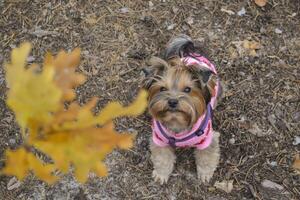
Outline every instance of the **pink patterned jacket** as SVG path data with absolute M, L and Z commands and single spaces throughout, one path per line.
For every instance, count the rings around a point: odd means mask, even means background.
M 153 120 L 152 125 L 152 134 L 153 142 L 157 145 L 163 147 L 167 146 L 178 147 L 195 147 L 198 149 L 202 150 L 206 148 L 211 144 L 213 136 L 212 121 L 212 113 L 216 103 L 216 98 L 219 91 L 220 83 L 218 81 L 214 89 L 214 95 L 212 95 L 211 99 L 207 106 L 206 112 L 199 118 L 190 131 L 184 131 L 180 133 L 174 133 L 164 127 L 161 123 L 156 120 Z M 215 67 L 209 60 L 202 56 L 198 54 L 192 54 L 188 56 L 180 59 L 187 65 L 185 66 L 193 65 L 199 66 L 199 68 L 205 68 L 209 69 L 212 73 L 217 74 Z

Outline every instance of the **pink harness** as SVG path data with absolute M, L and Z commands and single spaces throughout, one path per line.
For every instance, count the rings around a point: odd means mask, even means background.
M 212 114 L 216 101 L 216 97 L 219 91 L 219 83 L 218 81 L 214 89 L 215 92 L 207 106 L 206 112 L 199 118 L 190 131 L 184 131 L 180 133 L 174 133 L 167 129 L 158 121 L 154 119 L 152 123 L 152 134 L 153 142 L 157 145 L 161 147 L 169 146 L 176 147 L 195 147 L 201 150 L 207 148 L 211 143 L 213 135 L 212 124 Z M 188 66 L 191 65 L 195 65 L 201 68 L 203 67 L 209 69 L 212 73 L 217 74 L 215 67 L 209 60 L 202 56 L 197 54 L 192 54 L 188 56 L 180 59 Z

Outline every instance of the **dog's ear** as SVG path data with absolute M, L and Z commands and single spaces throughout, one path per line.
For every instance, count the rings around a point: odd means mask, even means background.
M 193 79 L 195 79 L 197 82 L 198 87 L 202 90 L 204 97 L 207 103 L 210 101 L 211 97 L 216 96 L 215 86 L 216 86 L 218 80 L 216 74 L 215 74 L 211 71 L 205 67 L 204 67 L 192 65 L 188 66 L 188 68 L 190 71 L 192 75 Z
M 163 73 L 168 66 L 168 63 L 165 61 L 157 57 L 151 57 L 147 63 L 149 66 L 142 69 L 145 75 L 145 77 L 142 83 L 143 88 L 147 89 L 148 90 L 155 81 L 159 79 L 163 74 Z

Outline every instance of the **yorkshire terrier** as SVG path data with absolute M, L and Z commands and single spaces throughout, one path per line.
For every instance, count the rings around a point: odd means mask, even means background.
M 154 179 L 162 184 L 167 183 L 169 177 L 173 170 L 176 157 L 174 151 L 175 148 L 184 147 L 193 147 L 195 156 L 198 178 L 203 182 L 209 182 L 219 162 L 220 153 L 219 144 L 219 132 L 212 130 L 212 113 L 216 106 L 222 92 L 222 88 L 214 65 L 206 58 L 198 52 L 191 38 L 185 35 L 180 35 L 168 42 L 164 58 L 152 57 L 149 61 L 149 67 L 143 69 L 145 76 L 143 83 L 143 87 L 149 91 L 148 108 L 149 112 L 153 119 L 152 128 L 152 136 L 150 144 L 151 158 L 154 167 L 153 174 Z

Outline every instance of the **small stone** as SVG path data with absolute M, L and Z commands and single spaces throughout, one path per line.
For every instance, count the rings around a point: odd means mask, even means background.
M 28 63 L 35 61 L 35 57 L 31 56 L 28 56 L 27 58 L 27 62 L 30 62 Z
M 297 112 L 293 114 L 293 120 L 296 121 L 300 121 L 300 112 Z
M 148 1 L 150 2 L 148 3 L 150 8 L 152 8 L 154 5 L 152 1 Z
M 239 75 L 244 76 L 246 75 L 245 72 L 239 71 L 241 72 L 238 72 Z
M 272 181 L 266 179 L 262 181 L 261 185 L 266 188 L 275 189 L 282 190 L 284 189 L 283 186 L 280 185 Z
M 8 190 L 12 190 L 18 188 L 21 184 L 21 182 L 15 177 L 14 177 L 10 179 L 7 184 L 7 188 Z
M 275 112 L 275 116 L 277 116 L 279 118 L 284 118 L 284 114 L 283 109 L 280 103 L 279 106 L 277 106 L 274 112 Z
M 275 72 L 271 70 L 266 76 L 267 77 L 273 78 L 276 73 Z
M 173 30 L 175 28 L 176 24 L 172 24 L 168 26 L 167 25 L 167 30 Z
M 130 10 L 126 7 L 124 7 L 120 9 L 120 12 L 123 13 L 128 13 L 129 11 Z
M 83 50 L 82 53 L 83 55 L 88 56 L 89 55 L 89 51 L 87 50 Z
M 12 138 L 10 140 L 9 138 L 9 143 L 12 144 L 16 144 L 16 140 Z
M 295 136 L 294 140 L 292 144 L 295 145 L 296 145 L 300 144 L 300 136 Z
M 91 172 L 91 173 L 88 174 L 88 177 L 92 179 L 92 178 L 96 178 L 98 176 L 96 174 Z
M 266 29 L 263 27 L 260 28 L 260 33 L 266 33 Z
M 177 12 L 178 12 L 179 8 L 175 7 L 172 7 L 172 10 L 175 15 Z
M 184 26 L 183 24 L 182 29 L 185 31 L 189 30 L 189 26 L 185 25 Z
M 275 28 L 275 33 L 280 34 L 282 34 L 283 31 L 278 28 Z
M 254 135 L 259 136 L 257 137 L 262 137 L 267 135 L 269 133 L 264 132 L 258 125 L 257 123 L 253 123 L 255 124 L 251 124 L 251 128 L 247 130 Z
M 139 132 L 137 130 L 133 128 L 129 128 L 128 131 L 128 132 L 133 134 L 137 134 Z
M 142 168 L 143 167 L 143 163 L 141 161 L 138 165 L 139 168 Z
M 268 165 L 273 166 L 271 167 L 276 167 L 278 165 L 276 161 L 270 161 L 272 162 L 267 161 Z
M 80 34 L 76 32 L 73 32 L 73 35 L 76 37 L 80 36 Z
M 280 119 L 277 121 L 277 125 L 279 129 L 284 130 L 290 130 L 290 128 L 286 122 L 284 120 Z
M 262 87 L 264 84 L 264 82 L 262 78 L 261 79 L 260 77 L 259 82 Z
M 243 6 L 239 12 L 238 10 L 237 14 L 240 16 L 244 16 L 246 13 L 246 11 L 244 7 Z
M 267 117 L 267 118 L 270 123 L 274 125 L 275 123 L 276 125 L 276 116 L 273 114 L 272 114 Z
M 210 192 L 214 192 L 216 189 L 213 187 L 209 187 L 208 190 Z
M 119 34 L 118 39 L 118 40 L 123 41 L 127 38 L 126 37 L 123 33 Z
M 13 44 L 8 45 L 13 49 L 17 47 L 15 46 L 17 45 Z
M 50 2 L 46 4 L 45 5 L 46 8 L 51 8 L 52 6 L 51 2 Z
M 240 115 L 238 121 L 241 122 L 245 122 L 246 120 L 246 116 L 244 115 Z
M 192 25 L 194 22 L 194 18 L 190 17 L 189 16 L 186 20 L 186 23 L 190 25 Z
M 236 139 L 233 138 L 229 139 L 229 143 L 232 144 L 236 143 L 235 142 L 235 140 Z

